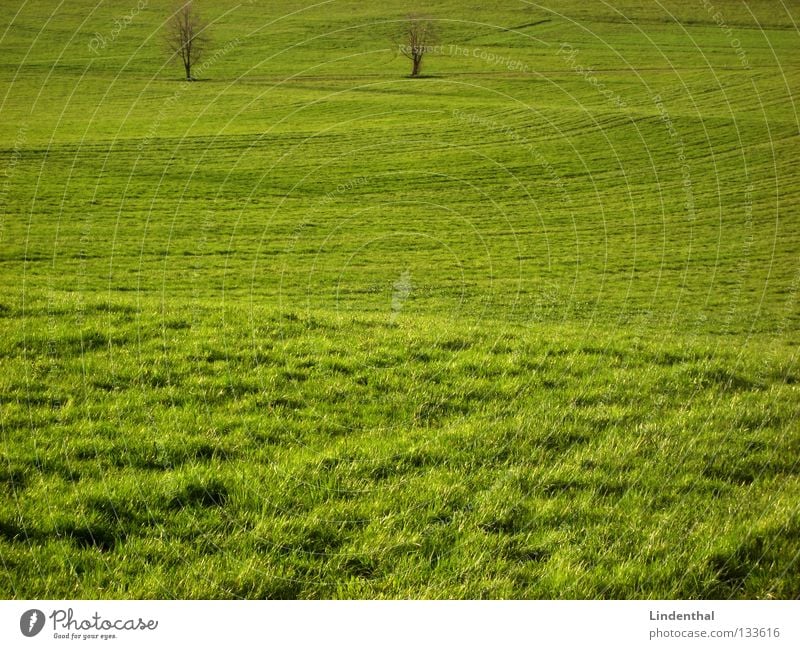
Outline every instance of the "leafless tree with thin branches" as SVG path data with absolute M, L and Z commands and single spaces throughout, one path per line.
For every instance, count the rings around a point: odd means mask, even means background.
M 193 2 L 189 0 L 178 7 L 167 23 L 165 36 L 168 47 L 171 53 L 179 57 L 183 65 L 187 82 L 196 80 L 192 75 L 192 67 L 198 63 L 202 57 L 209 42 L 206 30 L 206 26 L 201 19 L 198 11 Z
M 403 25 L 400 36 L 399 51 L 412 61 L 411 77 L 418 77 L 421 73 L 423 57 L 436 46 L 438 35 L 435 23 L 429 18 L 415 14 L 408 16 Z

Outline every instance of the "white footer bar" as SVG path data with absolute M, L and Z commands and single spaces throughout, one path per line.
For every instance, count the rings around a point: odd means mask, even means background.
M 345 601 L 0 601 L 0 647 L 145 647 L 149 649 L 186 646 L 275 647 L 371 649 L 416 648 L 558 647 L 576 646 L 625 648 L 690 646 L 695 647 L 800 648 L 800 601 L 491 601 L 487 602 Z

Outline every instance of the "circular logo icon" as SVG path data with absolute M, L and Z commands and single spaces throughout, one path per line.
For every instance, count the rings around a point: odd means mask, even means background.
M 45 622 L 45 615 L 41 610 L 35 609 L 30 609 L 22 614 L 20 621 L 20 629 L 23 635 L 27 637 L 31 637 L 35 636 L 43 629 Z

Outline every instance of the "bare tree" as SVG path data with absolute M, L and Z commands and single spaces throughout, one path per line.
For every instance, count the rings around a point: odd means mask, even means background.
M 399 48 L 400 52 L 412 61 L 411 77 L 420 76 L 424 55 L 435 49 L 438 37 L 435 23 L 430 18 L 413 14 L 408 16 L 403 26 Z
M 184 68 L 187 82 L 195 80 L 192 74 L 192 67 L 199 62 L 205 51 L 208 41 L 206 27 L 192 1 L 188 0 L 178 8 L 168 21 L 166 27 L 166 38 L 167 44 L 172 54 L 179 56 Z

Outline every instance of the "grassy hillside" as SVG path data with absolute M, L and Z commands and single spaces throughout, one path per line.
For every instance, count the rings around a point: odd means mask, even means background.
M 13 1 L 0 18 L 0 596 L 21 598 L 104 597 L 785 597 L 800 597 L 800 398 L 799 385 L 800 204 L 797 10 L 778 0 L 693 2 L 426 3 L 440 30 L 439 50 L 425 60 L 425 78 L 414 79 L 392 36 L 412 6 L 398 2 L 202 2 L 213 41 L 194 83 L 181 82 L 182 69 L 165 51 L 160 33 L 169 14 L 160 3 Z

